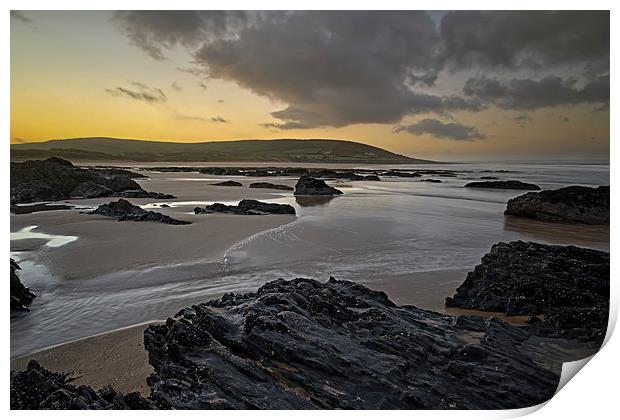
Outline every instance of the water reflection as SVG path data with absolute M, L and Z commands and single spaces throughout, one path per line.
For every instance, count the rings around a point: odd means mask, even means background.
M 609 251 L 609 242 L 610 234 L 608 225 L 584 225 L 552 223 L 514 216 L 505 216 L 504 227 L 505 230 L 515 232 L 528 237 L 533 240 L 544 241 L 549 243 L 568 244 L 583 246 Z
M 295 196 L 296 203 L 302 207 L 307 207 L 324 206 L 326 205 L 335 198 L 332 196 Z

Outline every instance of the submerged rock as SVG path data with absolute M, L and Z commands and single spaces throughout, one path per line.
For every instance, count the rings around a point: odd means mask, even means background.
M 96 391 L 89 387 L 84 385 L 77 387 L 67 383 L 67 374 L 51 372 L 40 366 L 36 360 L 30 360 L 26 371 L 16 372 L 11 372 L 10 381 L 10 409 L 15 410 L 64 409 L 70 410 L 81 409 L 134 409 L 138 410 L 151 409 L 161 409 L 168 408 L 165 402 L 156 403 L 142 397 L 138 391 L 125 395 L 116 392 L 112 387 L 108 386 Z
M 331 278 L 326 284 L 307 279 L 279 280 L 267 283 L 255 293 L 225 295 L 221 299 L 186 308 L 162 325 L 147 327 L 144 339 L 150 363 L 156 371 L 148 380 L 154 397 L 177 409 L 229 408 L 234 409 L 448 409 L 502 409 L 526 407 L 548 400 L 555 392 L 560 377 L 536 365 L 519 346 L 529 335 L 523 331 L 493 318 L 447 316 L 409 306 L 396 306 L 384 294 L 354 283 Z
M 243 186 L 243 184 L 239 182 L 230 180 L 228 181 L 219 182 L 212 185 L 216 186 L 225 186 L 234 187 Z
M 503 180 L 501 181 L 479 181 L 471 182 L 465 185 L 466 188 L 482 188 L 505 189 L 530 190 L 540 190 L 541 188 L 535 184 L 527 183 L 515 180 Z
M 321 195 L 328 196 L 339 195 L 343 194 L 343 192 L 335 188 L 328 185 L 322 180 L 306 176 L 302 176 L 298 181 L 295 186 L 294 195 Z
M 133 172 L 122 170 L 101 169 L 76 167 L 70 162 L 59 158 L 54 157 L 43 160 L 36 160 L 21 162 L 11 162 L 11 171 L 10 178 L 11 188 L 10 203 L 21 203 L 43 201 L 55 201 L 73 198 L 93 198 L 113 196 L 157 198 L 174 198 L 169 195 L 144 191 L 132 178 L 136 177 Z
M 224 213 L 243 215 L 255 215 L 278 214 L 288 214 L 295 215 L 295 208 L 287 204 L 267 203 L 256 200 L 246 199 L 239 201 L 238 205 L 227 205 L 220 203 L 215 203 L 204 208 L 197 207 L 193 210 L 195 214 Z
M 175 225 L 185 225 L 192 223 L 188 221 L 178 220 L 166 215 L 157 212 L 147 211 L 139 207 L 132 204 L 128 201 L 120 198 L 118 201 L 101 205 L 96 209 L 87 214 L 96 214 L 114 218 L 120 221 L 152 221 Z
M 269 183 L 270 182 L 256 182 L 251 184 L 250 183 L 249 188 L 256 188 L 273 189 L 280 190 L 291 191 L 294 189 L 291 187 L 286 185 Z
M 427 179 L 423 179 L 418 182 L 440 183 L 442 183 L 442 180 L 429 178 Z
M 10 260 L 10 307 L 11 311 L 29 311 L 28 306 L 36 296 L 30 290 L 22 284 L 19 277 L 15 271 L 22 270 L 12 257 Z
M 528 193 L 512 199 L 508 201 L 505 214 L 541 220 L 546 222 L 567 223 L 578 223 L 596 225 L 610 223 L 610 186 L 600 186 L 596 188 L 577 186 L 571 186 L 555 190 L 547 190 L 536 193 Z
M 529 242 L 516 241 L 508 243 L 497 243 L 482 259 L 481 264 L 468 274 L 464 283 L 458 287 L 454 296 L 446 299 L 446 306 L 504 313 L 508 315 L 529 315 L 537 333 L 546 336 L 602 342 L 606 332 L 609 310 L 610 253 L 572 246 L 562 246 L 546 245 Z

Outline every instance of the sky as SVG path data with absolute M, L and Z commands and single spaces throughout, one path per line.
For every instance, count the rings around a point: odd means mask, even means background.
M 189 142 L 217 140 L 291 138 L 324 138 L 354 140 L 415 157 L 446 160 L 557 159 L 608 161 L 609 157 L 610 115 L 609 55 L 610 39 L 609 12 L 567 11 L 466 11 L 444 12 L 404 11 L 283 12 L 201 11 L 11 11 L 11 144 L 80 137 L 109 137 Z

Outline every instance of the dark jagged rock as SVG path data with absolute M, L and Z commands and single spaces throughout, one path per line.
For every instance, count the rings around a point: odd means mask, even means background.
M 422 177 L 421 173 L 417 172 L 405 172 L 399 171 L 391 170 L 384 173 L 383 174 L 384 176 L 397 177 L 410 177 L 408 178 L 415 177 Z
M 499 180 L 499 178 L 494 176 L 483 176 L 479 178 L 482 180 Z
M 127 190 L 129 191 L 124 191 L 112 194 L 113 197 L 134 198 L 142 198 L 163 199 L 172 199 L 176 198 L 176 196 L 169 194 L 155 192 L 151 192 L 142 190 Z
M 504 313 L 508 315 L 529 315 L 537 333 L 546 336 L 602 342 L 606 332 L 609 308 L 610 255 L 605 252 L 571 246 L 559 246 L 545 245 L 529 242 L 516 241 L 508 243 L 497 243 L 482 259 L 481 264 L 468 274 L 464 283 L 458 288 L 454 296 L 446 299 L 446 306 Z M 540 318 L 537 323 L 533 317 Z
M 610 224 L 610 186 L 600 186 L 596 188 L 577 186 L 571 186 L 555 190 L 547 190 L 536 193 L 528 193 L 508 201 L 505 214 L 536 219 L 548 222 L 563 223 L 578 223 L 595 225 Z
M 25 287 L 21 282 L 19 277 L 16 272 L 16 271 L 21 269 L 17 263 L 11 257 L 10 262 L 10 309 L 17 311 L 29 311 L 28 306 L 35 297 L 35 294 L 31 292 L 29 288 Z
M 93 168 L 103 172 L 108 176 L 120 176 L 127 177 L 133 179 L 141 179 L 148 178 L 148 176 L 131 171 L 126 169 L 115 167 L 95 166 Z
M 467 171 L 460 171 L 436 169 L 417 169 L 413 171 L 409 169 L 394 169 L 387 171 L 383 169 L 338 169 L 290 167 L 154 167 L 141 169 L 164 172 L 197 172 L 210 175 L 231 176 L 266 177 L 274 177 L 309 176 L 314 178 L 333 179 L 343 179 L 351 181 L 380 181 L 379 175 L 397 176 L 404 177 L 418 177 L 422 175 L 435 175 L 441 177 L 455 177 L 457 173 L 465 172 Z
M 227 205 L 220 203 L 215 203 L 204 208 L 196 207 L 194 210 L 195 214 L 226 213 L 240 215 L 255 215 L 278 214 L 288 214 L 295 215 L 295 208 L 287 204 L 267 203 L 255 200 L 245 199 L 239 202 L 237 206 L 231 205 Z
M 186 225 L 192 223 L 188 221 L 178 220 L 166 215 L 157 212 L 147 211 L 139 207 L 132 204 L 128 201 L 123 199 L 116 201 L 101 205 L 96 209 L 87 214 L 96 214 L 114 218 L 120 221 L 151 221 L 164 223 L 174 225 Z
M 442 183 L 442 180 L 429 178 L 427 179 L 423 179 L 419 181 L 421 182 L 438 183 Z
M 219 182 L 212 185 L 217 186 L 223 186 L 236 187 L 243 186 L 243 184 L 239 182 L 235 181 L 230 181 L 231 180 L 227 181 Z
M 39 160 L 20 162 L 11 162 L 11 194 L 10 199 L 11 203 L 21 203 L 41 201 L 55 201 L 73 198 L 94 198 L 112 196 L 159 198 L 171 198 L 172 196 L 144 191 L 132 178 L 137 174 L 124 170 L 85 168 L 76 167 L 70 162 L 63 159 L 53 157 L 45 160 Z
M 251 184 L 250 183 L 249 188 L 255 188 L 274 189 L 278 190 L 291 191 L 295 189 L 291 187 L 286 185 L 269 183 L 270 182 L 256 182 Z
M 111 387 L 107 386 L 98 391 L 94 391 L 91 387 L 82 385 L 77 387 L 67 383 L 67 374 L 51 372 L 40 366 L 37 361 L 31 359 L 25 371 L 17 372 L 12 371 L 10 377 L 10 409 L 15 410 L 64 409 L 68 410 L 83 409 L 134 409 L 138 410 L 151 409 L 163 409 L 169 407 L 163 402 L 156 403 L 152 400 L 146 399 L 136 392 L 125 395 L 118 393 Z
M 227 294 L 220 299 L 185 309 L 162 325 L 147 328 L 144 339 L 150 363 L 156 371 L 148 380 L 153 396 L 178 409 L 230 408 L 235 409 L 448 409 L 504 409 L 530 406 L 548 400 L 555 391 L 560 377 L 534 363 L 518 346 L 529 337 L 524 331 L 493 318 L 447 316 L 409 306 L 396 306 L 384 294 L 353 283 L 331 278 L 326 284 L 307 279 L 279 280 L 267 283 L 256 292 L 241 295 Z
M 358 174 L 356 170 L 341 170 L 323 169 L 318 170 L 307 170 L 305 175 L 313 178 L 334 179 L 342 179 L 350 181 L 380 181 L 379 177 L 375 174 L 365 175 Z
M 479 181 L 471 182 L 465 185 L 466 188 L 480 188 L 503 189 L 530 190 L 540 190 L 541 188 L 535 184 L 527 183 L 515 180 L 503 180 L 501 181 Z
M 318 179 L 306 176 L 302 176 L 298 181 L 295 186 L 294 195 L 319 195 L 328 196 L 339 195 L 343 194 L 343 192 L 335 188 L 328 185 L 323 181 Z
M 38 203 L 39 204 L 27 205 L 19 205 L 11 204 L 10 209 L 11 214 L 28 214 L 38 212 L 46 211 L 69 210 L 75 208 L 75 206 L 62 204 L 58 204 Z

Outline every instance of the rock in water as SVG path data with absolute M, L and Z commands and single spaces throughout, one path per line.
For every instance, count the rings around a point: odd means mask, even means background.
M 555 337 L 602 342 L 606 332 L 609 310 L 610 253 L 578 247 L 545 245 L 529 242 L 497 243 L 467 277 L 454 296 L 446 299 L 446 306 L 504 313 L 508 315 L 527 315 L 539 318 L 539 322 L 534 322 L 533 326 L 538 334 Z
M 244 199 L 239 202 L 237 206 L 231 205 L 226 205 L 222 203 L 215 203 L 204 208 L 196 207 L 194 210 L 194 214 L 225 213 L 240 215 L 255 215 L 278 214 L 288 214 L 295 215 L 295 209 L 291 205 L 285 204 L 269 203 L 261 202 L 256 200 Z
M 111 196 L 140 197 L 153 198 L 175 198 L 170 195 L 145 191 L 132 179 L 138 175 L 130 171 L 120 170 L 85 168 L 76 167 L 70 162 L 59 158 L 53 157 L 45 160 L 37 160 L 21 162 L 11 162 L 10 182 L 11 186 L 10 200 L 12 204 L 19 203 L 42 201 L 54 201 L 75 198 L 93 198 Z
M 258 182 L 254 183 L 250 183 L 249 188 L 257 188 L 272 189 L 288 191 L 292 191 L 294 189 L 291 187 L 286 185 L 269 183 L 270 182 Z
M 536 219 L 548 222 L 565 223 L 578 223 L 595 225 L 610 224 L 610 186 L 600 186 L 596 188 L 577 186 L 571 186 L 555 190 L 547 190 L 536 193 L 528 193 L 509 200 L 504 214 Z
M 119 221 L 152 221 L 175 225 L 185 225 L 192 223 L 188 221 L 178 220 L 166 215 L 156 212 L 144 210 L 138 206 L 133 205 L 128 200 L 120 199 L 117 201 L 101 205 L 96 209 L 87 214 L 96 214 L 115 218 Z
M 446 409 L 501 409 L 527 407 L 548 400 L 554 393 L 560 377 L 534 364 L 518 345 L 529 336 L 524 331 L 492 318 L 448 316 L 407 306 L 398 307 L 383 294 L 354 283 L 331 278 L 326 284 L 307 279 L 279 280 L 267 283 L 255 293 L 224 295 L 221 299 L 186 308 L 162 325 L 147 327 L 144 339 L 150 363 L 156 371 L 148 380 L 154 398 L 161 399 L 177 409 L 229 408 L 234 409 Z
M 339 195 L 343 194 L 343 192 L 326 184 L 323 180 L 318 179 L 306 176 L 302 176 L 298 181 L 295 186 L 294 195 L 323 195 L 328 196 Z
M 392 170 L 390 170 L 382 174 L 385 176 L 396 177 L 405 177 L 410 178 L 419 177 L 423 176 L 418 172 L 407 172 Z
M 55 373 L 42 368 L 36 360 L 30 360 L 26 371 L 18 372 L 11 372 L 10 383 L 10 409 L 15 410 L 63 409 L 135 409 L 140 410 L 157 408 L 162 409 L 167 408 L 166 403 L 156 404 L 150 400 L 144 398 L 136 392 L 125 395 L 118 393 L 108 386 L 96 391 L 86 385 L 77 387 L 67 383 L 67 374 Z
M 531 190 L 540 190 L 541 188 L 534 184 L 513 180 L 507 180 L 503 181 L 479 181 L 471 182 L 465 185 L 466 188 L 481 188 L 504 189 Z
M 243 184 L 239 182 L 235 181 L 230 181 L 231 180 L 227 181 L 219 182 L 212 185 L 217 186 L 225 186 L 236 187 L 243 186 Z
M 16 272 L 16 271 L 21 269 L 17 263 L 11 258 L 10 261 L 10 309 L 20 311 L 29 311 L 27 306 L 31 303 L 35 296 L 35 294 L 31 292 L 29 288 L 25 287 L 21 282 L 19 277 Z

